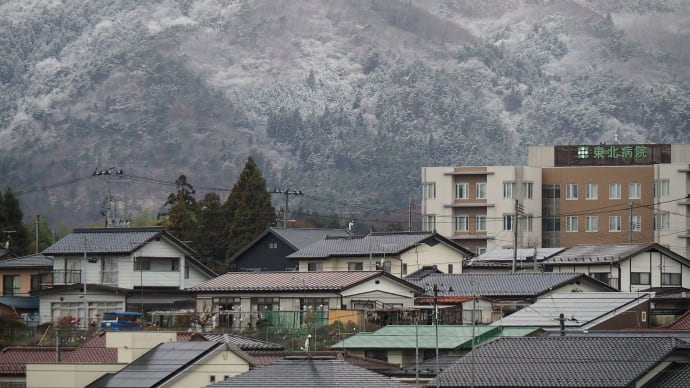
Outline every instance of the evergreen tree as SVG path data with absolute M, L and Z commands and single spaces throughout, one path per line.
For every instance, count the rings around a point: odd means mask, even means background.
M 214 262 L 222 263 L 225 257 L 226 245 L 225 235 L 226 217 L 220 197 L 217 193 L 209 191 L 199 203 L 199 216 L 198 216 L 200 228 L 204 234 L 196 248 L 201 257 L 210 259 L 209 262 L 216 261 Z
M 29 245 L 30 243 L 29 233 L 27 229 L 22 223 L 23 215 L 19 202 L 8 186 L 3 196 L 0 192 L 0 230 L 4 232 L 3 242 L 10 241 L 10 250 L 18 254 L 22 255 L 30 253 Z
M 226 258 L 230 257 L 241 248 L 250 242 L 269 227 L 274 225 L 276 216 L 271 200 L 270 194 L 267 189 L 265 180 L 252 157 L 249 157 L 239 178 L 233 187 L 226 201 L 223 206 L 228 219 L 226 234 L 228 245 L 226 253 Z
M 197 213 L 198 205 L 194 197 L 195 191 L 192 185 L 188 183 L 187 179 L 185 175 L 181 175 L 176 181 L 177 192 L 170 194 L 165 204 L 169 209 L 162 223 L 166 230 L 181 241 L 190 242 L 190 246 L 194 247 L 197 243 L 198 231 Z

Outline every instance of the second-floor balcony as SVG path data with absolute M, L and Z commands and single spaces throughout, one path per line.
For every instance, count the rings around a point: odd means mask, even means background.
M 82 270 L 55 270 L 48 273 L 41 274 L 40 288 L 46 288 L 50 287 L 75 284 L 82 283 Z M 99 283 L 106 285 L 117 285 L 118 281 L 118 271 L 100 271 L 98 277 Z

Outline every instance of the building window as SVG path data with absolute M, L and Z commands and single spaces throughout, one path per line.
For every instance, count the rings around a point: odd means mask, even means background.
M 179 271 L 179 260 L 178 258 L 175 258 L 171 259 L 171 267 L 170 265 L 171 271 L 175 272 Z
M 487 229 L 487 217 L 482 215 L 483 216 L 477 216 L 476 219 L 476 231 L 486 231 Z
M 505 231 L 509 231 L 512 230 L 513 224 L 513 215 L 504 215 L 503 218 L 503 228 Z
M 597 232 L 598 230 L 598 216 L 586 216 L 585 219 L 585 231 L 588 232 Z
M 641 226 L 642 222 L 641 217 L 640 215 L 633 215 L 632 220 L 632 230 L 636 232 L 640 232 L 641 230 Z
M 20 295 L 20 275 L 4 275 L 3 278 L 3 296 L 16 296 Z
M 469 229 L 469 217 L 467 216 L 456 216 L 455 219 L 455 230 L 458 231 L 468 231 Z
M 527 182 L 523 183 L 523 195 L 525 199 L 533 199 L 533 186 L 534 186 L 532 182 Z
M 479 247 L 475 249 L 478 256 L 483 254 L 487 252 L 487 248 L 485 247 Z
M 151 271 L 151 259 L 149 258 L 141 258 L 139 257 L 134 259 L 134 271 Z
M 447 273 L 449 274 L 453 274 L 453 264 L 448 264 L 448 269 Z
M 566 200 L 577 200 L 578 198 L 578 185 L 576 184 L 567 184 L 566 187 Z
M 662 273 L 661 278 L 661 285 L 680 286 L 681 284 L 681 274 L 679 273 Z
M 528 232 L 532 232 L 533 230 L 533 215 L 528 215 L 525 217 L 526 227 L 526 231 Z
M 348 271 L 363 271 L 363 262 L 348 262 Z
M 435 231 L 436 227 L 435 226 L 435 215 L 428 215 L 424 216 L 424 231 L 430 232 Z
M 210 375 L 209 381 L 211 382 L 209 383 L 213 383 L 217 380 L 216 379 L 215 375 Z
M 456 199 L 465 199 L 469 198 L 469 184 L 465 182 L 460 182 L 462 183 L 456 183 L 455 190 L 456 188 L 455 195 Z
M 621 216 L 609 216 L 609 232 L 620 232 L 621 230 Z
M 585 199 L 588 200 L 594 200 L 598 199 L 598 184 L 594 183 L 589 183 L 585 185 L 586 193 Z
M 487 195 L 486 190 L 487 186 L 487 182 L 479 182 L 477 183 L 476 184 L 476 198 L 479 199 L 486 199 Z
M 654 230 L 666 230 L 670 228 L 670 214 L 667 212 L 662 212 L 654 215 Z
M 270 241 L 272 242 L 269 242 L 269 249 L 277 249 L 278 247 L 278 243 L 274 241 Z
M 577 232 L 578 230 L 578 216 L 567 216 L 566 219 L 566 232 Z
M 512 199 L 513 197 L 513 191 L 514 183 L 512 182 L 504 182 L 503 185 L 503 198 L 506 199 Z
M 650 273 L 648 272 L 632 272 L 630 276 L 630 280 L 631 284 L 638 285 L 650 285 Z
M 640 199 L 641 197 L 641 184 L 639 183 L 630 183 L 629 186 L 629 191 L 628 195 L 629 199 Z
M 603 272 L 601 273 L 593 273 L 589 274 L 595 279 L 603 283 L 609 284 L 609 277 L 610 273 Z
M 610 183 L 609 186 L 609 199 L 621 199 L 621 184 L 619 183 Z
M 426 183 L 425 186 L 424 195 L 426 199 L 435 199 L 436 197 L 436 187 L 435 183 Z
M 654 195 L 655 197 L 659 197 L 668 196 L 670 191 L 669 183 L 669 179 L 663 179 L 659 180 L 654 181 Z
M 185 265 L 184 271 L 184 277 L 185 279 L 189 279 L 190 275 L 190 270 L 189 265 Z
M 407 275 L 408 271 L 407 263 L 402 263 L 402 276 Z
M 323 263 L 321 262 L 315 262 L 313 263 L 308 263 L 308 271 L 310 272 L 323 271 Z

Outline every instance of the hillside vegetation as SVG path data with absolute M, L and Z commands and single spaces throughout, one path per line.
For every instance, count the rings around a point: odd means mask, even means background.
M 419 199 L 419 169 L 424 166 L 526 163 L 526 146 L 536 144 L 619 142 L 690 142 L 690 27 L 690 8 L 687 1 L 527 1 L 437 1 L 353 0 L 333 1 L 187 0 L 148 2 L 128 0 L 61 1 L 13 0 L 0 2 L 0 163 L 0 185 L 13 187 L 26 211 L 78 224 L 96 221 L 105 190 L 117 193 L 131 212 L 156 211 L 164 202 L 176 177 L 183 173 L 198 189 L 230 189 L 249 155 L 253 156 L 270 186 L 300 188 L 307 194 L 291 203 L 291 208 L 343 211 L 342 203 L 363 203 L 378 209 L 406 209 L 408 198 Z M 120 166 L 131 176 L 126 190 L 91 175 L 94 168 Z

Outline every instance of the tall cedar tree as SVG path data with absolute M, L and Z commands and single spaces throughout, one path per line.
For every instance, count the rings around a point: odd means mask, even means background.
M 0 231 L 4 233 L 0 238 L 3 244 L 9 240 L 10 244 L 9 249 L 13 252 L 22 255 L 30 253 L 29 247 L 30 243 L 29 233 L 22 222 L 23 214 L 19 202 L 8 186 L 3 196 L 0 192 Z
M 176 181 L 177 191 L 169 195 L 168 199 L 165 204 L 170 209 L 167 214 L 167 218 L 164 220 L 163 225 L 171 234 L 182 241 L 189 242 L 192 247 L 197 243 L 198 232 L 197 211 L 198 206 L 194 197 L 195 191 L 192 185 L 188 183 L 187 179 L 185 175 L 181 175 Z
M 219 195 L 214 192 L 208 192 L 199 202 L 199 214 L 198 218 L 200 227 L 204 235 L 195 247 L 201 257 L 208 258 L 219 263 L 223 263 L 227 246 L 225 233 L 226 219 L 222 202 Z
M 237 251 L 250 242 L 268 228 L 275 225 L 276 214 L 271 202 L 271 196 L 267 189 L 265 180 L 252 157 L 249 157 L 241 174 L 223 206 L 225 209 L 228 220 L 226 235 L 228 244 L 228 248 L 226 252 L 226 259 L 231 257 Z

